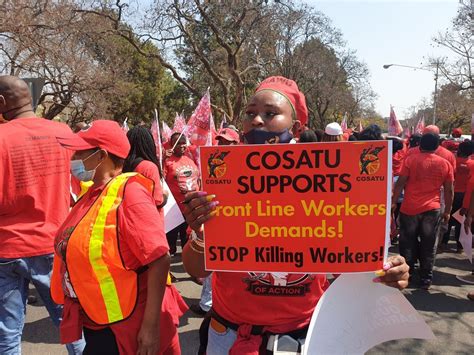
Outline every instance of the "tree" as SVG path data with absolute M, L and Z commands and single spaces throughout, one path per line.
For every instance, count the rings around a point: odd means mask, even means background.
M 232 1 L 166 0 L 156 1 L 147 12 L 148 16 L 136 17 L 132 22 L 142 24 L 133 28 L 123 26 L 123 22 L 131 22 L 131 15 L 137 13 L 136 9 L 130 12 L 129 5 L 118 0 L 113 4 L 107 1 L 94 2 L 96 8 L 100 4 L 101 12 L 92 7 L 80 11 L 91 16 L 105 16 L 115 30 L 114 34 L 128 40 L 138 52 L 148 58 L 157 60 L 197 99 L 210 87 L 214 108 L 232 120 L 239 120 L 244 107 L 244 102 L 258 82 L 269 75 L 284 75 L 297 81 L 310 99 L 309 106 L 313 116 L 317 116 L 320 124 L 347 111 L 354 115 L 374 96 L 367 84 L 367 67 L 356 60 L 354 53 L 346 50 L 340 32 L 331 27 L 329 19 L 322 14 L 305 5 L 296 5 L 289 1 Z M 309 90 L 323 72 L 325 81 L 321 81 L 317 93 Z M 148 51 L 145 46 L 149 42 L 156 44 L 160 51 L 155 53 Z M 319 72 L 305 72 L 308 68 L 312 68 L 317 60 Z M 307 58 L 312 59 L 313 63 L 303 62 Z
M 457 86 L 459 90 L 474 90 L 473 64 L 474 58 L 474 9 L 472 3 L 470 5 L 468 0 L 461 1 L 457 16 L 454 18 L 452 27 L 439 35 L 433 40 L 438 44 L 447 48 L 455 55 L 455 61 L 443 63 L 440 67 L 441 72 L 448 82 Z
M 444 85 L 439 89 L 437 104 L 437 114 L 438 124 L 443 132 L 450 133 L 453 128 L 460 127 L 464 127 L 464 131 L 470 132 L 471 115 L 474 111 L 474 102 L 473 91 L 467 90 L 459 90 L 458 84 L 451 83 Z
M 72 125 L 77 120 L 86 120 L 97 117 L 104 118 L 113 118 L 122 122 L 127 115 L 132 122 L 151 119 L 153 109 L 160 106 L 164 107 L 177 108 L 172 93 L 178 90 L 174 81 L 157 61 L 150 62 L 136 52 L 129 42 L 121 38 L 109 35 L 113 29 L 104 17 L 83 16 L 78 3 L 72 0 L 53 2 L 45 0 L 2 1 L 0 8 L 4 20 L 0 25 L 0 36 L 3 40 L 0 49 L 2 72 L 20 76 L 35 76 L 45 78 L 46 82 L 40 102 L 44 110 L 43 114 L 45 118 L 51 119 L 66 110 L 68 119 Z M 147 50 L 157 53 L 158 49 L 148 42 Z M 180 102 L 187 99 L 182 92 L 176 95 Z

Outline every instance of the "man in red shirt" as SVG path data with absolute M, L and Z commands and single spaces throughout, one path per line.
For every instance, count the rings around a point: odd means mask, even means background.
M 199 172 L 198 168 L 194 161 L 186 155 L 187 147 L 187 142 L 186 137 L 177 132 L 170 137 L 170 146 L 175 148 L 166 151 L 166 158 L 164 166 L 164 173 L 166 181 L 175 199 L 179 202 L 184 200 L 185 194 L 192 191 L 196 191 L 200 189 Z M 179 235 L 181 242 L 183 248 L 187 240 L 187 224 L 183 223 L 166 234 L 170 249 L 170 254 L 173 255 L 176 253 L 176 243 Z M 182 213 L 184 209 L 184 205 L 180 203 L 179 206 Z
M 50 299 L 50 280 L 52 268 L 54 235 L 68 213 L 70 201 L 69 187 L 70 183 L 69 160 L 70 154 L 57 143 L 55 136 L 62 133 L 69 133 L 70 129 L 65 125 L 36 117 L 31 106 L 31 97 L 28 86 L 24 81 L 12 76 L 0 76 L 0 114 L 7 122 L 0 128 L 0 246 L 0 354 L 16 354 L 20 352 L 20 346 L 26 308 L 26 301 L 29 283 L 33 283 L 44 303 L 54 324 L 58 326 L 61 318 L 62 308 Z M 69 353 L 82 353 L 83 342 L 67 345 Z
M 404 256 L 410 268 L 410 273 L 413 273 L 417 250 L 419 251 L 421 285 L 422 289 L 429 289 L 432 282 L 436 243 L 437 230 L 440 220 L 440 188 L 444 187 L 445 202 L 446 206 L 442 216 L 441 223 L 448 224 L 453 198 L 453 185 L 454 175 L 452 166 L 444 159 L 438 156 L 435 152 L 439 146 L 439 139 L 437 135 L 431 133 L 423 134 L 420 144 L 420 153 L 412 155 L 406 158 L 398 180 L 395 186 L 392 201 L 394 201 L 392 208 L 394 210 L 401 191 L 405 189 L 404 198 L 400 211 L 400 254 Z

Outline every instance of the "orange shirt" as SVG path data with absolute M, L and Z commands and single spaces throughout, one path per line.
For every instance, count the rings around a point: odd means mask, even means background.
M 67 125 L 35 117 L 14 119 L 2 125 L 0 129 L 0 249 L 0 258 L 21 258 L 53 253 L 53 246 L 54 236 L 57 230 L 66 217 L 70 207 L 70 152 L 61 147 L 55 136 L 68 134 L 70 130 Z
M 440 208 L 440 188 L 446 182 L 452 182 L 454 178 L 453 168 L 447 160 L 442 158 L 435 153 L 424 153 L 420 153 L 411 155 L 406 158 L 401 171 L 400 176 L 407 176 L 408 180 L 405 186 L 405 190 L 404 199 L 400 211 L 407 215 L 416 215 L 428 211 Z

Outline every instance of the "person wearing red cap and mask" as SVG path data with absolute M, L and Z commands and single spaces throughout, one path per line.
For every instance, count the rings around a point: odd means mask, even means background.
M 298 344 L 305 338 L 310 319 L 318 301 L 329 285 L 325 275 L 302 275 L 278 273 L 270 273 L 262 274 L 238 272 L 217 272 L 213 272 L 213 299 L 207 349 L 207 355 L 224 354 L 257 354 L 259 349 L 266 352 L 267 346 L 273 348 L 272 338 L 262 339 L 270 334 L 284 334 L 292 338 L 291 342 Z M 289 143 L 292 139 L 292 129 L 307 122 L 307 110 L 304 97 L 294 81 L 281 77 L 271 77 L 262 82 L 248 103 L 243 124 L 244 140 L 250 144 Z M 184 216 L 193 230 L 191 241 L 183 249 L 183 262 L 187 272 L 196 277 L 206 277 L 209 273 L 205 271 L 202 225 L 212 217 L 212 212 L 218 204 L 213 195 L 209 195 L 205 192 L 191 192 L 186 195 Z M 401 256 L 389 257 L 390 267 L 381 281 L 396 287 L 407 287 L 408 267 Z M 253 288 L 249 288 L 248 282 L 259 282 L 270 290 L 266 295 L 253 293 Z M 223 237 L 225 232 L 223 225 Z
M 164 230 L 164 220 L 157 209 L 153 194 L 153 181 L 136 173 L 122 173 L 122 167 L 130 149 L 129 141 L 119 125 L 115 121 L 97 120 L 80 133 L 57 136 L 59 143 L 68 149 L 75 151 L 71 163 L 71 173 L 81 181 L 93 181 L 93 185 L 76 203 L 57 233 L 55 241 L 56 254 L 51 289 L 53 300 L 64 305 L 63 319 L 60 326 L 61 342 L 76 340 L 83 331 L 86 342 L 85 354 L 136 354 L 179 353 L 179 343 L 173 321 L 161 308 L 166 308 L 170 292 L 166 285 L 170 262 Z

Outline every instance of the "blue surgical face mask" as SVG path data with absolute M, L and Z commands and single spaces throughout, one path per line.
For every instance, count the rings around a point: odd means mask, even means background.
M 70 167 L 71 174 L 81 181 L 92 181 L 96 171 L 97 166 L 95 169 L 90 170 L 86 170 L 84 163 L 84 161 L 88 159 L 93 155 L 99 151 L 96 151 L 83 160 L 77 159 L 79 160 L 72 160 L 71 163 L 71 169 Z
M 293 137 L 287 128 L 286 130 L 279 132 L 270 132 L 259 129 L 253 129 L 245 134 L 244 135 L 244 139 L 245 143 L 250 144 L 268 144 L 285 143 L 289 143 Z

